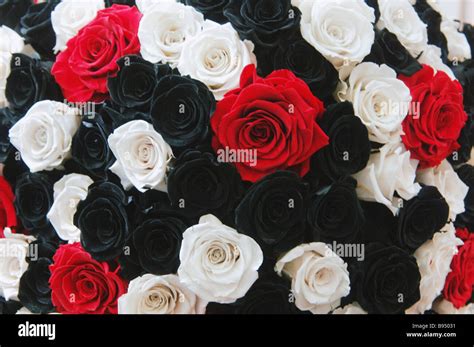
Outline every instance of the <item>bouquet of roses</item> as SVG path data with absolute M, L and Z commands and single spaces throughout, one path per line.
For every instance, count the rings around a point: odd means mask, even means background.
M 0 189 L 0 313 L 315 313 L 473 313 L 474 257 L 474 167 L 468 164 L 474 142 L 474 27 L 446 17 L 432 0 L 138 0 L 134 1 L 74 0 L 53 1 L 5 0 L 0 2 L 0 155 L 3 166 Z

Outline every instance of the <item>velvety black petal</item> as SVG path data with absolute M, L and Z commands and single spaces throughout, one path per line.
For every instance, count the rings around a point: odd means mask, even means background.
M 466 164 L 459 167 L 456 171 L 460 179 L 469 187 L 469 191 L 464 200 L 465 210 L 462 214 L 457 215 L 455 226 L 461 228 L 467 228 L 470 232 L 474 232 L 474 167 L 470 165 Z
M 47 258 L 41 258 L 36 261 L 30 263 L 28 268 L 22 276 L 20 282 L 18 296 L 21 303 L 29 310 L 33 313 L 48 313 L 53 311 L 54 307 L 51 300 L 51 290 L 49 286 L 49 279 L 51 274 L 49 268 L 52 263 L 52 260 Z
M 20 19 L 27 11 L 32 2 L 29 0 L 4 0 L 0 2 L 0 26 L 5 25 L 18 32 L 20 32 Z
M 228 19 L 224 16 L 223 11 L 225 7 L 229 4 L 230 0 L 179 0 L 180 2 L 193 7 L 204 15 L 205 19 L 208 19 L 222 24 L 228 22 Z
M 20 302 L 12 300 L 6 301 L 5 298 L 4 298 L 0 296 L 0 314 L 11 315 L 16 314 L 16 312 L 23 306 Z
M 8 108 L 2 108 L 0 111 L 0 163 L 4 163 L 11 152 L 14 151 L 14 147 L 11 144 L 9 138 L 9 131 L 12 126 L 21 118 L 19 114 L 13 112 Z

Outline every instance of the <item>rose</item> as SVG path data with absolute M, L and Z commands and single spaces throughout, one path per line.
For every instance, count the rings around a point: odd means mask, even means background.
M 9 27 L 19 32 L 19 26 L 21 17 L 26 13 L 28 9 L 31 4 L 31 0 L 5 0 L 0 3 L 0 22 Z
M 2 250 L 2 260 L 0 263 L 0 297 L 4 297 L 7 301 L 11 299 L 17 300 L 18 290 L 21 276 L 27 269 L 28 265 L 26 261 L 26 257 L 29 251 L 29 244 L 35 239 L 31 236 L 27 236 L 22 234 L 13 234 L 7 229 L 5 232 L 5 238 L 0 238 L 0 246 Z
M 403 312 L 417 302 L 420 298 L 420 273 L 415 258 L 401 249 L 394 246 L 389 246 L 378 243 L 371 243 L 365 246 L 365 259 L 360 262 L 354 262 L 353 267 L 349 268 L 351 279 L 352 289 L 356 300 L 364 310 L 371 314 L 398 314 Z
M 381 30 L 385 28 L 392 33 L 396 35 L 401 44 L 408 50 L 413 57 L 417 57 L 428 43 L 427 25 L 423 23 L 413 7 L 407 0 L 379 0 L 380 18 L 377 24 L 377 28 Z
M 444 159 L 455 150 L 459 148 L 457 140 L 463 127 L 466 122 L 467 116 L 463 108 L 463 90 L 458 81 L 452 81 L 442 70 L 435 73 L 431 67 L 423 64 L 423 69 L 409 77 L 400 75 L 400 79 L 409 87 L 413 102 L 419 105 L 419 110 L 410 110 L 402 125 L 404 134 L 402 138 L 404 144 L 411 153 L 412 158 L 420 160 L 420 168 L 426 168 L 438 165 Z
M 460 148 L 452 153 L 447 159 L 453 166 L 458 166 L 467 162 L 471 159 L 471 150 L 474 143 L 471 139 L 474 135 L 474 123 L 471 116 L 469 114 L 467 120 L 464 126 L 461 130 L 460 135 L 458 141 Z
M 303 244 L 291 250 L 282 256 L 277 262 L 275 266 L 275 271 L 280 275 L 284 274 L 292 279 L 291 287 L 292 292 L 295 297 L 295 304 L 300 310 L 309 311 L 314 314 L 324 314 L 329 312 L 339 306 L 341 298 L 349 294 L 350 290 L 349 274 L 347 270 L 347 264 L 337 255 L 330 250 L 324 243 L 318 242 L 307 244 Z
M 31 172 L 36 172 L 44 170 L 50 170 L 60 167 L 66 159 L 70 158 L 70 153 L 72 137 L 77 130 L 80 124 L 79 110 L 59 102 L 47 100 L 43 100 L 36 103 L 29 109 L 25 116 L 16 123 L 9 131 L 10 142 L 17 148 L 21 155 L 22 159 L 29 168 Z
M 229 21 L 224 15 L 223 12 L 225 7 L 229 4 L 230 0 L 178 0 L 182 3 L 193 7 L 204 15 L 205 19 L 207 19 L 223 24 Z
M 199 223 L 189 228 L 184 232 L 180 255 L 180 265 L 178 271 L 181 282 L 197 295 L 207 301 L 223 303 L 231 303 L 244 296 L 258 277 L 257 271 L 263 261 L 262 251 L 254 240 L 221 223 L 214 215 L 205 215 L 200 218 Z
M 468 23 L 464 23 L 462 30 L 462 31 L 465 35 L 468 41 L 471 48 L 471 56 L 474 56 L 474 26 Z
M 443 297 L 452 303 L 455 308 L 459 308 L 467 304 L 472 297 L 474 284 L 474 234 L 469 232 L 467 229 L 456 229 L 456 235 L 465 243 L 458 248 L 458 253 L 452 258 L 451 267 L 451 272 L 448 273 L 443 291 Z
M 468 186 L 469 190 L 464 199 L 465 211 L 457 216 L 455 223 L 456 227 L 461 228 L 467 228 L 470 232 L 474 232 L 474 168 L 470 165 L 464 165 L 455 170 L 460 180 L 461 179 L 464 184 Z
M 73 173 L 64 176 L 54 184 L 54 201 L 47 215 L 47 217 L 55 229 L 59 237 L 63 240 L 71 242 L 76 242 L 80 240 L 80 230 L 73 224 L 74 215 L 77 209 L 77 205 L 80 200 L 84 200 L 87 196 L 88 188 L 93 182 L 91 178 L 87 176 Z
M 389 32 L 386 28 L 382 30 L 376 30 L 375 41 L 370 54 L 363 61 L 372 62 L 380 65 L 385 64 L 395 70 L 399 74 L 410 76 L 422 68 L 421 64 L 413 57 L 410 54 L 393 33 Z
M 448 315 L 459 314 L 474 314 L 474 305 L 473 303 L 469 303 L 469 304 L 458 309 L 449 301 L 444 299 L 438 299 L 433 305 L 433 311 L 437 313 L 438 314 Z
M 121 296 L 118 301 L 118 314 L 203 314 L 207 303 L 203 301 L 181 283 L 178 276 L 174 275 L 155 276 L 151 274 L 146 274 L 137 278 L 130 282 L 127 293 Z
M 335 241 L 338 243 L 351 243 L 360 239 L 365 221 L 364 212 L 359 202 L 355 189 L 357 182 L 351 179 L 345 179 L 340 181 L 335 182 L 330 186 L 313 194 L 310 199 L 307 214 L 307 220 L 314 240 L 331 243 Z
M 401 125 L 409 110 L 411 100 L 410 91 L 404 83 L 396 78 L 396 74 L 394 70 L 385 65 L 379 65 L 369 63 L 363 63 L 354 68 L 346 84 L 340 86 L 337 95 L 340 101 L 350 101 L 354 106 L 355 115 L 359 117 L 368 130 L 370 140 L 382 144 L 400 142 Z
M 356 173 L 366 167 L 371 150 L 371 146 L 367 129 L 360 119 L 354 116 L 353 105 L 349 102 L 336 103 L 338 104 L 329 105 L 321 120 L 319 122 L 321 129 L 329 136 L 330 140 L 329 145 L 314 154 L 311 160 L 311 165 L 319 177 L 323 177 L 331 181 L 335 181 L 340 178 Z
M 465 185 L 455 172 L 450 164 L 445 159 L 438 167 L 417 171 L 417 181 L 423 184 L 436 187 L 444 198 L 449 206 L 449 219 L 454 220 L 458 214 L 465 212 L 464 199 L 468 193 L 469 187 Z
M 52 73 L 57 82 L 61 87 L 64 95 L 70 102 L 84 102 L 88 101 L 101 102 L 108 98 L 107 83 L 107 78 L 115 75 L 118 70 L 117 60 L 124 55 L 139 53 L 140 47 L 137 35 L 139 22 L 141 15 L 136 8 L 123 5 L 112 5 L 114 6 L 99 11 L 94 19 L 80 30 L 77 35 L 67 42 L 67 49 L 58 55 L 52 69 Z
M 215 109 L 215 101 L 213 95 L 209 90 L 202 82 L 186 77 L 173 75 L 169 75 L 160 79 L 155 88 L 154 94 L 151 105 L 150 116 L 154 127 L 171 147 L 178 153 L 188 148 L 196 147 L 207 141 L 210 134 L 209 127 L 209 120 L 212 113 Z
M 117 160 L 112 166 L 110 170 L 119 176 L 123 187 L 127 190 L 133 186 L 143 193 L 147 189 L 156 189 L 166 191 L 166 183 L 165 179 L 169 162 L 173 156 L 173 152 L 169 145 L 165 142 L 162 136 L 154 130 L 151 124 L 141 120 L 136 120 L 127 123 L 119 127 L 109 136 L 108 141 L 110 148 Z
M 4 107 L 7 106 L 7 102 L 5 94 L 6 84 L 6 80 L 10 73 L 10 67 L 12 54 L 21 52 L 24 48 L 23 38 L 15 32 L 9 28 L 4 25 L 0 27 L 0 36 L 2 37 L 2 41 L 0 44 L 0 107 Z
M 204 83 L 211 91 L 217 100 L 221 100 L 225 94 L 239 85 L 239 78 L 244 67 L 250 64 L 256 64 L 256 59 L 253 50 L 254 46 L 252 42 L 248 41 L 241 41 L 237 33 L 229 23 L 222 25 L 209 21 L 205 21 L 203 30 L 196 35 L 185 42 L 183 46 L 177 67 L 182 75 L 187 75 Z
M 111 260 L 118 256 L 122 251 L 130 231 L 130 223 L 127 212 L 128 199 L 125 193 L 119 185 L 115 184 L 111 181 L 105 181 L 103 182 L 97 182 L 89 186 L 87 197 L 79 202 L 76 213 L 74 215 L 74 224 L 81 232 L 81 243 L 84 250 L 91 254 L 94 259 L 101 261 Z
M 448 53 L 448 59 L 457 63 L 462 62 L 467 59 L 471 59 L 471 49 L 466 37 L 463 33 L 459 32 L 460 27 L 460 23 L 453 20 L 447 19 L 445 17 L 441 23 L 440 29 L 446 38 L 447 42 Z
M 9 184 L 2 175 L 0 178 L 0 238 L 4 238 L 4 232 L 7 228 L 11 230 L 15 230 L 17 225 L 17 218 L 15 212 L 15 208 L 13 202 L 15 197 Z
M 56 37 L 56 43 L 54 47 L 54 52 L 64 51 L 67 47 L 67 42 L 76 35 L 79 31 L 81 29 L 95 18 L 98 11 L 105 8 L 105 4 L 103 0 L 80 0 L 79 2 L 76 0 L 63 0 L 57 5 L 51 13 L 51 21 Z
M 37 102 L 41 100 L 54 100 L 59 101 L 63 100 L 60 88 L 55 82 L 50 73 L 51 67 L 51 63 L 33 59 L 23 54 L 13 54 L 11 61 L 10 73 L 7 79 L 5 94 L 9 103 L 9 107 L 16 112 L 23 114 Z
M 18 313 L 22 307 L 22 304 L 19 302 L 14 300 L 10 300 L 8 301 L 4 298 L 0 296 L 0 314 L 5 315 L 9 315 L 18 314 Z
M 451 68 L 444 63 L 441 57 L 441 51 L 439 47 L 433 45 L 429 45 L 425 47 L 425 48 L 422 54 L 418 58 L 418 62 L 424 65 L 428 65 L 433 68 L 435 72 L 440 71 L 444 72 L 453 80 L 457 79 L 456 78 Z
M 21 18 L 21 34 L 33 47 L 41 56 L 50 60 L 54 60 L 53 48 L 55 43 L 55 33 L 52 26 L 51 19 L 51 13 L 59 2 L 58 0 L 43 2 L 30 5 L 27 11 Z
M 113 130 L 131 121 L 136 120 L 142 120 L 151 123 L 149 112 L 144 112 L 139 110 L 133 109 L 123 109 L 114 104 L 110 101 L 101 104 L 99 113 L 108 125 L 110 125 Z
M 253 238 L 261 247 L 266 257 L 273 259 L 304 241 L 305 235 L 305 217 L 309 194 L 309 188 L 307 184 L 303 183 L 295 172 L 279 171 L 267 176 L 251 186 L 235 211 L 235 221 L 238 230 Z
M 301 22 L 301 33 L 304 39 L 323 55 L 327 60 L 331 62 L 340 73 L 341 78 L 345 79 L 356 64 L 361 62 L 370 52 L 375 36 L 372 23 L 375 21 L 374 12 L 372 8 L 365 4 L 364 0 L 341 0 L 337 1 L 327 0 L 301 0 L 298 6 L 302 13 Z
M 53 258 L 53 263 L 50 267 L 51 275 L 49 282 L 52 293 L 52 302 L 58 313 L 81 314 L 92 313 L 96 314 L 113 313 L 117 313 L 117 299 L 126 292 L 127 283 L 118 276 L 112 271 L 107 263 L 102 263 L 95 260 L 86 252 L 81 248 L 79 243 L 60 246 Z
M 463 98 L 466 112 L 472 115 L 474 112 L 474 61 L 470 60 L 463 63 L 461 63 L 456 66 L 452 66 L 452 70 L 454 74 L 463 88 Z
M 211 118 L 211 126 L 214 133 L 213 142 L 213 147 L 215 151 L 226 148 L 236 151 L 247 151 L 256 155 L 255 162 L 246 161 L 234 163 L 243 180 L 254 182 L 263 177 L 278 170 L 294 170 L 301 176 L 308 174 L 310 163 L 310 156 L 323 147 L 328 144 L 328 138 L 316 122 L 322 115 L 325 107 L 321 101 L 312 95 L 307 85 L 288 70 L 277 70 L 264 79 L 256 75 L 255 66 L 250 65 L 242 72 L 240 87 L 228 93 L 217 105 L 216 111 Z
M 201 31 L 204 21 L 203 15 L 190 6 L 186 6 L 180 3 L 170 2 L 167 1 L 158 3 L 149 10 L 145 11 L 143 18 L 141 19 L 138 32 L 141 48 L 140 52 L 143 58 L 153 63 L 168 63 L 174 68 L 178 63 L 184 43 Z
M 421 188 L 419 184 L 415 182 L 416 171 L 418 163 L 416 160 L 410 159 L 410 153 L 401 145 L 392 145 L 388 144 L 380 148 L 379 152 L 371 154 L 368 164 L 364 169 L 352 176 L 358 181 L 357 190 L 357 194 L 360 199 L 366 201 L 375 201 L 388 207 L 392 212 L 395 215 L 398 210 L 400 200 L 395 193 L 403 199 L 408 200 L 417 195 Z
M 13 151 L 13 147 L 10 142 L 9 135 L 9 131 L 12 126 L 21 118 L 19 114 L 15 114 L 8 108 L 0 108 L 0 163 L 5 163 Z
M 136 0 L 134 1 L 138 9 L 143 13 L 151 11 L 161 3 L 168 2 L 176 2 L 176 0 Z
M 417 261 L 421 276 L 420 287 L 420 300 L 406 310 L 406 313 L 413 314 L 421 314 L 430 309 L 435 299 L 440 295 L 443 288 L 447 274 L 451 271 L 450 266 L 452 258 L 457 252 L 457 247 L 462 244 L 461 240 L 455 236 L 455 231 L 452 224 L 447 224 L 442 231 L 435 233 L 432 239 L 427 241 L 415 251 L 414 255 Z
M 168 177 L 168 190 L 169 198 L 173 207 L 177 208 L 191 218 L 195 218 L 205 214 L 211 213 L 227 222 L 228 220 L 233 222 L 233 212 L 240 199 L 243 195 L 244 190 L 242 182 L 236 170 L 229 164 L 222 160 L 218 160 L 210 153 L 202 152 L 195 150 L 187 150 L 178 157 L 171 170 Z

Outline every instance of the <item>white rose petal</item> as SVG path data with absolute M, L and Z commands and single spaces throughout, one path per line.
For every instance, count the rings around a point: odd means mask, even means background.
M 44 100 L 36 103 L 29 109 L 25 116 L 16 123 L 9 131 L 10 142 L 18 149 L 21 155 L 22 159 L 29 168 L 31 172 L 35 172 L 45 170 L 52 170 L 61 166 L 65 159 L 70 158 L 70 153 L 72 138 L 79 127 L 81 120 L 79 110 L 57 101 Z
M 356 64 L 361 62 L 370 52 L 375 36 L 374 30 L 372 24 L 375 20 L 374 10 L 370 7 L 362 0 L 300 0 L 292 3 L 298 6 L 302 13 L 301 22 L 301 32 L 304 39 L 323 55 L 326 59 L 330 61 L 339 72 L 341 79 L 344 79 L 349 75 L 351 70 Z
M 427 45 L 418 60 L 419 63 L 431 66 L 435 71 L 442 71 L 446 73 L 452 80 L 457 80 L 453 72 L 450 67 L 445 64 L 444 63 L 441 58 L 442 53 L 440 48 L 434 45 Z
M 275 265 L 275 270 L 279 275 L 284 274 L 291 278 L 292 281 L 291 286 L 292 292 L 295 297 L 295 305 L 301 310 L 310 311 L 314 314 L 325 314 L 337 308 L 340 304 L 341 298 L 348 295 L 350 291 L 350 281 L 346 263 L 325 244 L 320 242 L 305 244 L 295 247 L 280 258 Z
M 454 220 L 457 215 L 465 212 L 464 199 L 470 189 L 458 176 L 448 161 L 444 160 L 438 167 L 421 170 L 417 173 L 417 181 L 424 184 L 437 187 L 440 193 L 442 194 L 449 206 L 449 219 Z
M 401 44 L 406 48 L 413 57 L 417 57 L 424 49 L 428 43 L 428 37 L 426 25 L 419 17 L 415 10 L 408 0 L 378 0 L 380 12 L 380 18 L 376 26 L 381 30 L 385 28 L 392 33 L 396 35 Z
M 47 216 L 60 238 L 71 243 L 80 241 L 80 231 L 74 224 L 73 220 L 79 201 L 83 200 L 87 197 L 88 187 L 94 182 L 91 178 L 85 175 L 77 174 L 73 173 L 62 177 L 61 179 L 54 184 L 54 201 Z
M 442 21 L 440 28 L 445 37 L 447 41 L 448 51 L 448 59 L 457 63 L 471 58 L 471 51 L 469 43 L 464 33 L 459 32 L 460 23 L 450 19 L 444 18 Z
M 400 142 L 400 136 L 402 129 L 401 125 L 410 108 L 411 97 L 409 88 L 401 81 L 396 76 L 396 72 L 391 68 L 384 64 L 380 65 L 368 62 L 360 64 L 354 68 L 346 84 L 341 84 L 336 96 L 341 101 L 349 101 L 353 103 L 355 113 L 361 120 L 364 125 L 368 128 L 370 140 L 376 142 L 384 144 Z
M 162 191 L 166 191 L 166 176 L 169 162 L 173 156 L 172 148 L 166 143 L 161 135 L 155 131 L 152 125 L 142 120 L 135 120 L 124 124 L 118 128 L 109 136 L 108 141 L 111 150 L 117 160 L 112 166 L 110 170 L 120 177 L 123 187 L 127 190 L 133 186 L 143 193 L 148 189 L 157 189 Z
M 204 19 L 203 15 L 192 7 L 177 3 L 166 1 L 146 12 L 141 19 L 139 26 L 138 35 L 141 47 L 141 54 L 145 60 L 155 63 L 161 62 L 170 64 L 173 68 L 177 66 L 184 43 L 200 32 L 204 23 Z
M 4 231 L 5 238 L 0 238 L 0 294 L 6 301 L 11 300 L 18 300 L 18 292 L 20 279 L 24 272 L 27 270 L 28 266 L 26 259 L 29 253 L 29 244 L 36 239 L 34 237 L 21 234 L 13 234 L 9 228 L 5 228 Z
M 145 13 L 151 11 L 154 7 L 158 6 L 162 3 L 167 2 L 176 2 L 176 0 L 136 0 L 135 2 L 137 7 L 141 13 Z
M 178 274 L 182 282 L 190 289 L 200 297 L 209 302 L 231 303 L 244 296 L 258 277 L 258 270 L 263 261 L 263 254 L 257 243 L 251 238 L 238 232 L 234 229 L 223 224 L 214 215 L 205 215 L 200 218 L 199 223 L 189 228 L 184 232 L 180 255 L 181 264 L 178 270 Z
M 222 99 L 227 92 L 239 86 L 240 76 L 243 69 L 249 64 L 256 64 L 256 59 L 253 53 L 254 46 L 252 42 L 248 41 L 241 41 L 238 34 L 229 23 L 223 25 L 210 21 L 205 21 L 204 30 L 184 43 L 180 58 L 178 65 L 179 72 L 183 75 L 189 75 L 207 85 L 217 100 Z
M 128 291 L 118 299 L 118 314 L 204 314 L 207 303 L 203 301 L 181 283 L 178 276 L 170 274 L 171 275 L 158 276 L 149 274 L 136 278 L 129 283 Z
M 359 304 L 356 302 L 352 303 L 340 308 L 338 308 L 331 313 L 333 314 L 367 314 L 367 312 L 361 308 Z
M 455 232 L 455 227 L 451 224 L 447 224 L 442 231 L 435 233 L 432 239 L 427 241 L 415 251 L 414 255 L 417 261 L 421 276 L 420 287 L 420 300 L 405 311 L 409 314 L 422 314 L 427 310 L 431 309 L 433 301 L 440 295 L 444 287 L 446 277 L 451 270 L 450 266 L 452 258 L 458 251 L 458 246 L 463 244 L 462 240 L 456 237 Z
M 458 309 L 454 307 L 454 305 L 449 301 L 445 299 L 438 299 L 433 305 L 433 309 L 436 313 L 441 314 L 474 314 L 474 305 L 473 303 L 469 303 L 469 304 Z
M 1 26 L 0 29 L 0 108 L 8 106 L 8 103 L 5 96 L 5 92 L 7 79 L 10 73 L 10 66 L 12 54 L 22 52 L 24 49 L 24 42 L 22 37 L 18 35 L 15 31 L 6 26 Z
M 54 48 L 54 52 L 57 53 L 66 49 L 67 47 L 67 42 L 79 32 L 79 30 L 91 22 L 96 16 L 98 11 L 105 8 L 104 0 L 62 0 L 54 9 L 51 14 L 51 21 L 56 37 L 56 43 Z
M 415 183 L 416 171 L 418 165 L 418 161 L 410 158 L 410 154 L 401 143 L 394 145 L 386 145 L 381 148 L 379 152 L 370 155 L 368 164 L 364 169 L 352 176 L 357 180 L 358 184 L 356 189 L 358 197 L 362 200 L 377 202 L 386 205 L 392 212 L 395 216 L 399 208 L 399 199 L 395 197 L 395 191 L 403 199 L 408 200 L 416 196 L 421 188 L 419 184 Z

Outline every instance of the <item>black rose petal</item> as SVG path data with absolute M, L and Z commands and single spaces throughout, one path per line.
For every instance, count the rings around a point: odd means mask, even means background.
M 239 231 L 252 237 L 261 247 L 266 257 L 274 258 L 303 242 L 305 238 L 305 218 L 309 195 L 309 186 L 302 181 L 296 173 L 287 171 L 279 171 L 265 177 L 251 186 L 235 211 L 235 223 Z
M 26 165 L 21 159 L 20 152 L 13 147 L 7 154 L 6 160 L 2 163 L 4 164 L 3 171 L 3 175 L 8 182 L 9 182 L 13 189 L 14 189 L 18 180 L 24 173 L 29 172 L 29 168 Z
M 55 311 L 51 299 L 51 290 L 49 284 L 50 272 L 49 267 L 52 263 L 52 260 L 47 258 L 41 258 L 36 261 L 29 264 L 28 268 L 22 276 L 20 280 L 18 296 L 21 303 L 29 310 L 33 313 L 47 313 Z
M 14 149 L 10 142 L 9 137 L 9 131 L 12 126 L 21 118 L 18 114 L 13 113 L 9 108 L 1 108 L 0 111 L 0 163 L 4 163 L 7 159 L 9 155 Z
M 374 9 L 375 19 L 375 23 L 377 23 L 380 17 L 380 11 L 378 3 L 378 0 L 365 0 L 366 4 Z
M 474 142 L 473 143 L 474 135 L 474 123 L 472 119 L 472 114 L 468 114 L 467 120 L 464 126 L 461 130 L 460 135 L 457 141 L 461 147 L 455 151 L 446 158 L 452 165 L 459 165 L 465 163 L 469 161 L 471 157 L 471 153 Z
M 382 243 L 386 245 L 392 245 L 391 235 L 396 232 L 397 224 L 398 220 L 388 208 L 384 205 L 376 202 L 360 201 L 365 217 L 365 222 L 362 228 L 363 232 L 363 243 L 370 243 L 375 242 Z M 400 199 L 400 203 L 404 201 Z
M 455 169 L 460 179 L 469 187 L 469 191 L 464 200 L 465 210 L 462 214 L 458 214 L 455 222 L 455 226 L 461 228 L 467 228 L 470 232 L 474 232 L 474 167 L 467 164 Z
M 466 112 L 474 115 L 474 60 L 469 60 L 450 67 L 463 88 L 463 99 Z
M 31 0 L 2 0 L 0 3 L 0 26 L 5 25 L 18 32 L 20 31 L 20 20 L 22 16 L 26 13 L 28 9 L 31 4 Z
M 223 11 L 225 7 L 229 4 L 230 0 L 178 0 L 183 4 L 194 7 L 195 9 L 203 14 L 205 18 L 222 24 L 228 22 L 228 19 L 224 16 Z
M 471 56 L 474 57 L 474 26 L 471 26 L 473 25 L 467 23 L 463 23 L 462 30 L 462 31 L 465 35 L 467 39 L 471 49 Z
M 50 72 L 52 66 L 52 62 L 45 62 L 31 58 L 23 54 L 13 54 L 10 65 L 11 71 L 7 79 L 5 94 L 9 103 L 9 107 L 16 112 L 24 114 L 33 104 L 41 100 L 51 100 L 62 101 L 63 99 L 60 88 L 56 83 Z
M 111 260 L 120 255 L 130 232 L 130 226 L 127 208 L 129 204 L 129 199 L 121 186 L 111 181 L 103 182 L 95 182 L 89 187 L 86 199 L 79 202 L 74 218 L 74 223 L 81 231 L 81 243 L 84 249 L 91 254 L 93 258 L 99 261 L 104 261 Z
M 121 109 L 115 105 L 114 105 L 109 102 L 105 102 L 100 108 L 99 112 L 104 120 L 105 123 L 110 125 L 114 130 L 124 124 L 134 120 L 142 120 L 150 122 L 150 116 L 148 112 L 144 112 L 136 109 Z
M 396 245 L 405 250 L 412 253 L 426 241 L 431 239 L 434 233 L 440 231 L 443 226 L 448 222 L 449 211 L 449 207 L 446 201 L 435 186 L 424 186 L 414 198 L 404 202 L 400 209 L 398 221 L 398 226 L 395 233 L 392 234 L 392 239 Z
M 105 3 L 107 7 L 109 7 L 115 4 L 125 5 L 132 6 L 136 5 L 136 4 L 135 0 L 105 0 Z
M 6 301 L 5 298 L 0 296 L 0 314 L 3 315 L 13 315 L 23 306 L 20 302 L 12 300 Z

